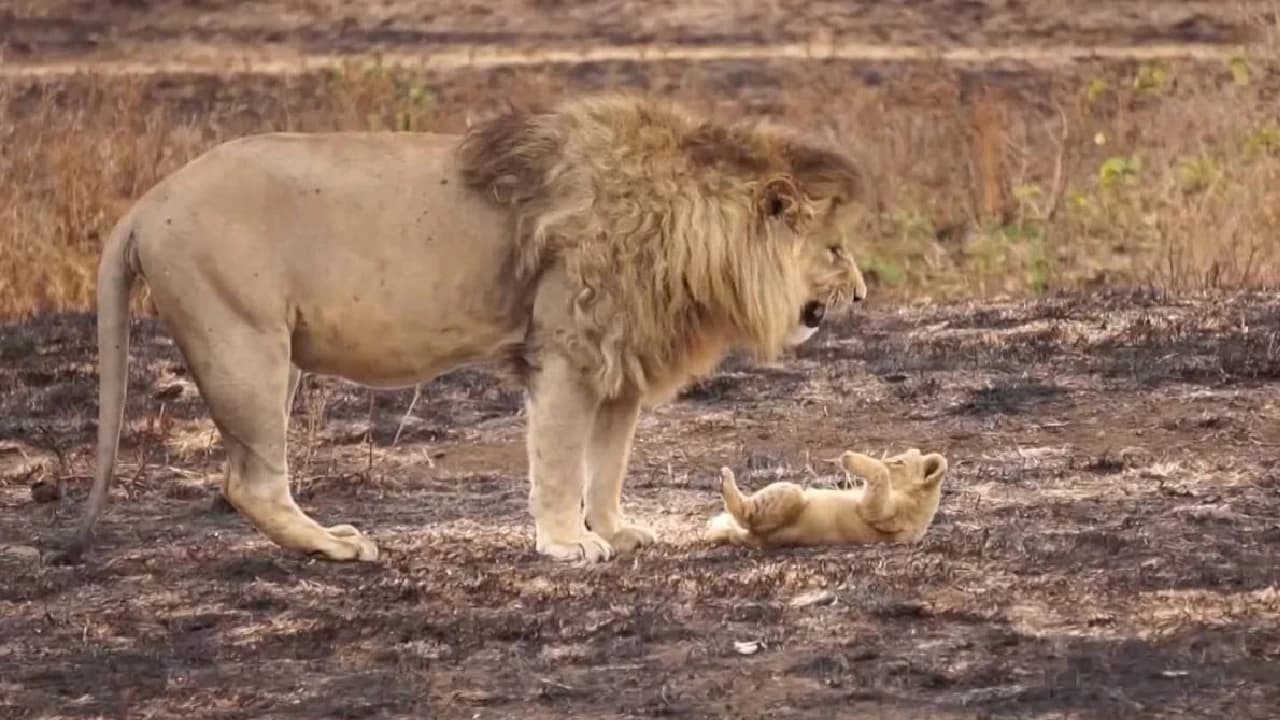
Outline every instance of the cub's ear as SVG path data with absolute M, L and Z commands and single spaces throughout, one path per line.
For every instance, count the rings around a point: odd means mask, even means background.
M 762 217 L 767 220 L 771 219 L 783 221 L 793 231 L 797 231 L 812 213 L 806 201 L 795 184 L 786 176 L 775 176 L 764 185 L 761 192 L 758 207 Z
M 923 467 L 924 477 L 922 484 L 926 486 L 931 486 L 940 483 L 947 471 L 949 466 L 947 460 L 941 455 L 936 453 L 932 453 L 923 457 Z

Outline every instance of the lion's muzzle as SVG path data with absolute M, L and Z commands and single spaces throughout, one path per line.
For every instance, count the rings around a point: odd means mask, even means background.
M 804 305 L 801 311 L 800 320 L 805 327 L 811 328 L 815 328 L 819 327 L 826 313 L 826 304 L 819 301 L 810 301 Z

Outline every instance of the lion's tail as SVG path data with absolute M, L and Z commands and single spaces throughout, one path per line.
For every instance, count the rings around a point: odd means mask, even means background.
M 117 457 L 119 436 L 122 426 L 127 387 L 128 353 L 130 338 L 129 315 L 129 294 L 132 282 L 138 273 L 136 262 L 136 240 L 132 218 L 126 217 L 116 226 L 105 245 L 99 267 L 97 295 L 97 319 L 99 354 L 99 410 L 97 462 L 94 480 L 81 523 L 64 555 L 68 559 L 76 559 L 89 545 L 90 536 L 105 505 Z

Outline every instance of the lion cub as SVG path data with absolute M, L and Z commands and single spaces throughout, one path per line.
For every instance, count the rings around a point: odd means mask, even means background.
M 866 478 L 865 486 L 849 490 L 805 488 L 791 482 L 776 482 L 747 497 L 741 494 L 731 470 L 722 467 L 722 495 L 726 511 L 712 518 L 707 526 L 710 541 L 758 548 L 788 546 L 918 542 L 931 524 L 939 505 L 942 480 L 949 467 L 946 459 L 937 453 L 924 455 L 914 448 L 902 454 L 881 460 L 849 451 L 840 456 L 840 464 L 848 474 Z

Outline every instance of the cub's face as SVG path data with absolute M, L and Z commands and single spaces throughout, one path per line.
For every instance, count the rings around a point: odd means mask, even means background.
M 889 471 L 891 485 L 893 489 L 926 504 L 931 503 L 936 505 L 941 493 L 942 480 L 948 469 L 948 463 L 942 455 L 935 453 L 924 455 L 917 449 L 912 448 L 904 453 L 882 460 Z

